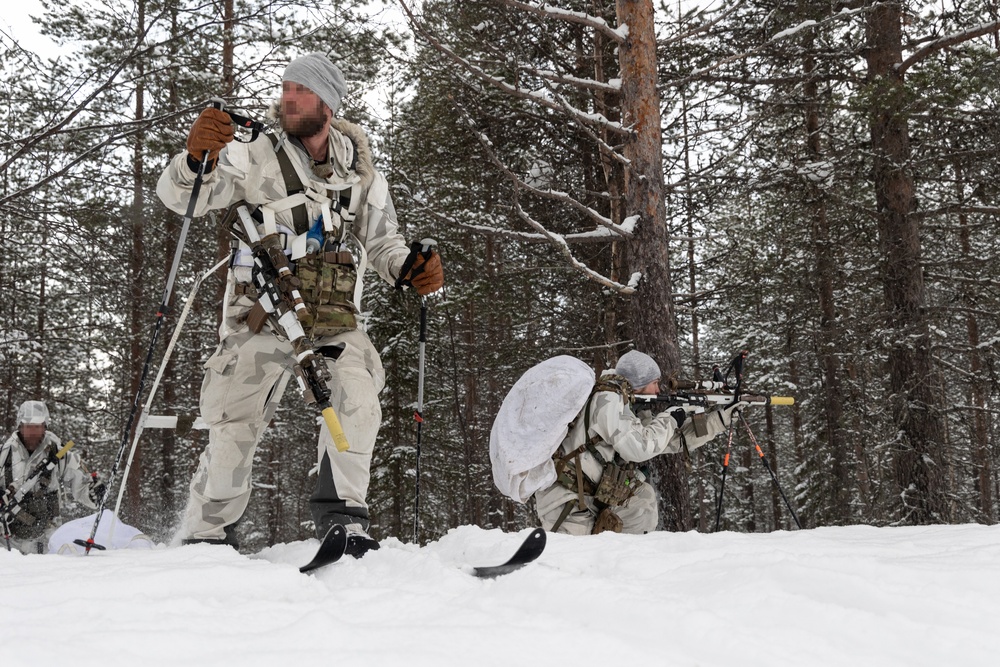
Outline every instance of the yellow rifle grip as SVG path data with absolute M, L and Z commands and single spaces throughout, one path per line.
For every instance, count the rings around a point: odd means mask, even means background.
M 349 444 L 336 414 L 332 406 L 323 409 L 322 414 L 337 450 L 343 452 L 349 450 Z
M 770 399 L 770 405 L 794 405 L 794 397 L 780 396 L 772 396 Z
M 56 456 L 57 459 L 62 459 L 65 455 L 71 448 L 75 446 L 75 443 L 72 441 L 67 441 L 65 445 L 61 449 L 57 451 Z

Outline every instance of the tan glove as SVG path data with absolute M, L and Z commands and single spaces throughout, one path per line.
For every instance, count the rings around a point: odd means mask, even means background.
M 739 413 L 751 405 L 744 401 L 740 401 L 730 406 L 719 410 L 718 413 L 723 424 L 727 428 L 729 427 L 733 419 L 738 417 Z
M 190 157 L 189 162 L 200 164 L 205 153 L 208 152 L 208 164 L 213 166 L 222 148 L 234 138 L 234 129 L 229 114 L 213 107 L 208 107 L 201 113 L 192 126 L 187 139 L 186 147 Z
M 403 278 L 404 282 L 413 286 L 420 296 L 424 296 L 440 289 L 444 283 L 443 270 L 439 253 L 432 250 L 429 258 L 425 260 L 422 254 L 418 254 L 410 270 Z

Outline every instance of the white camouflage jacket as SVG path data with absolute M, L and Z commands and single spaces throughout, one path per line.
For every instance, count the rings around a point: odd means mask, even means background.
M 24 475 L 52 451 L 56 451 L 63 446 L 60 438 L 48 430 L 34 453 L 29 453 L 16 432 L 11 435 L 0 448 L 0 489 L 5 489 L 13 482 L 22 483 Z M 68 495 L 81 504 L 91 509 L 96 509 L 96 504 L 89 498 L 90 476 L 82 469 L 80 454 L 71 450 L 65 454 L 59 462 L 46 490 L 59 493 L 60 508 L 65 504 L 65 496 Z M 8 478 L 8 469 L 13 474 Z
M 329 135 L 329 152 L 333 169 L 328 177 L 318 176 L 313 170 L 314 163 L 300 143 L 276 128 L 277 146 L 265 135 L 249 143 L 231 142 L 222 150 L 215 168 L 205 176 L 194 212 L 195 217 L 245 201 L 263 207 L 278 226 L 294 229 L 291 208 L 305 200 L 310 221 L 329 211 L 331 200 L 336 200 L 342 191 L 352 189 L 352 215 L 346 215 L 348 230 L 364 253 L 358 272 L 358 285 L 355 302 L 360 312 L 361 278 L 369 265 L 386 281 L 394 283 L 409 252 L 406 242 L 400 234 L 387 182 L 374 166 L 367 136 L 360 127 L 340 119 L 333 119 Z M 172 159 L 158 181 L 157 194 L 166 206 L 180 214 L 186 213 L 196 175 L 187 164 L 187 152 L 181 152 Z M 286 152 L 306 189 L 305 193 L 294 198 L 288 196 L 277 153 L 279 149 Z M 334 213 L 335 229 L 340 227 L 340 216 Z M 234 276 L 230 274 L 230 296 Z
M 560 446 L 559 452 L 564 455 L 576 449 L 595 436 L 601 438 L 595 447 L 605 461 L 599 461 L 587 450 L 580 457 L 583 473 L 592 481 L 600 480 L 605 462 L 613 459 L 616 453 L 627 462 L 644 462 L 662 454 L 679 453 L 684 446 L 690 451 L 694 451 L 728 428 L 728 417 L 724 411 L 716 410 L 706 415 L 707 434 L 700 437 L 695 434 L 693 420 L 688 418 L 679 429 L 669 412 L 662 412 L 654 416 L 646 410 L 637 416 L 619 393 L 612 391 L 598 391 L 590 399 L 590 430 L 585 432 L 585 407 Z

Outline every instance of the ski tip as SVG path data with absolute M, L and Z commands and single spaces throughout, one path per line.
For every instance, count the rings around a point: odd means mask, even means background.
M 315 556 L 309 563 L 299 568 L 300 573 L 308 573 L 340 560 L 345 553 L 348 543 L 346 529 L 338 524 L 331 527 L 325 535 Z
M 546 535 L 544 529 L 536 528 L 527 535 L 514 555 L 503 564 L 495 566 L 481 566 L 473 568 L 473 573 L 476 577 L 492 579 L 515 571 L 534 561 L 540 556 L 544 549 L 546 541 Z

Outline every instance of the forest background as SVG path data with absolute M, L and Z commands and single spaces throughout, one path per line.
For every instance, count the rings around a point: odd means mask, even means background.
M 516 530 L 535 523 L 530 508 L 507 501 L 493 487 L 488 452 L 489 429 L 506 392 L 528 367 L 555 354 L 573 354 L 602 371 L 633 346 L 650 353 L 683 379 L 704 378 L 747 349 L 746 385 L 756 391 L 795 396 L 794 407 L 755 408 L 748 415 L 766 458 L 804 526 L 995 522 L 997 515 L 997 365 L 1000 274 L 997 259 L 1000 7 L 993 1 L 805 1 L 475 0 L 427 2 L 106 0 L 45 4 L 36 27 L 59 48 L 32 49 L 0 26 L 0 426 L 9 433 L 22 400 L 46 400 L 55 432 L 82 445 L 88 466 L 106 475 L 119 449 L 183 221 L 155 198 L 155 182 L 169 157 L 182 149 L 189 125 L 211 96 L 263 119 L 289 57 L 322 50 L 342 66 L 351 84 L 342 114 L 369 130 L 407 239 L 436 238 L 444 259 L 447 287 L 429 299 L 424 422 L 421 435 L 419 539 L 426 542 L 463 523 Z M 413 531 L 419 300 L 371 279 L 366 297 L 370 335 L 383 356 L 388 378 L 370 495 L 374 535 L 408 537 Z M 246 549 L 309 537 L 307 505 L 318 425 L 292 385 L 256 453 L 252 504 L 238 530 Z M 207 431 L 146 429 L 127 480 L 123 519 L 164 540 L 174 529 Z M 722 441 L 691 454 L 657 458 L 653 470 L 664 530 L 713 530 L 726 444 Z M 216 345 L 224 271 L 205 277 L 153 404 L 153 413 L 195 418 L 203 364 Z M 737 433 L 725 489 L 722 528 L 753 533 L 795 527 L 746 433 Z M 155 367 L 194 281 L 229 253 L 229 242 L 211 216 L 192 223 Z

